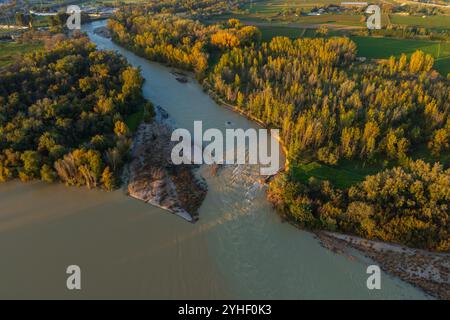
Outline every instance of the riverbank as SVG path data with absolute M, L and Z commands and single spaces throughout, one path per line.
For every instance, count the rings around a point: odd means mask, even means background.
M 209 82 L 205 81 L 204 80 L 203 85 L 204 89 L 207 93 L 214 101 L 220 105 L 229 109 L 239 114 L 256 123 L 262 127 L 267 129 L 267 125 L 263 122 L 257 118 L 242 110 L 236 106 L 230 104 L 225 101 L 220 97 L 217 94 L 210 86 Z M 288 172 L 290 167 L 289 166 L 289 152 L 280 136 L 273 136 L 278 142 L 285 156 L 284 169 L 278 172 Z
M 353 258 L 349 249 L 353 248 L 360 252 L 366 257 L 376 262 L 384 271 L 405 281 L 421 289 L 435 298 L 446 300 L 450 300 L 450 254 L 430 252 L 424 250 L 408 248 L 400 245 L 363 239 L 358 237 L 329 232 L 319 231 L 315 234 L 324 247 L 334 252 L 348 257 Z

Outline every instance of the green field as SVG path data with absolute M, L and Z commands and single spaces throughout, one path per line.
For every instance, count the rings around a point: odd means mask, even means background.
M 332 0 L 267 0 L 263 1 L 259 0 L 254 0 L 253 3 L 246 4 L 245 9 L 250 13 L 255 14 L 268 15 L 272 15 L 289 8 L 300 9 L 310 9 L 314 7 L 327 6 L 325 5 L 334 4 L 339 5 L 342 1 Z M 370 2 L 374 4 L 384 2 L 380 0 L 375 0 Z M 386 2 L 394 3 L 394 0 L 384 1 Z
M 435 59 L 435 67 L 444 77 L 450 72 L 450 43 L 421 40 L 385 38 L 355 36 L 351 39 L 357 44 L 358 52 L 358 56 L 366 57 L 372 59 L 385 59 L 391 56 L 400 57 L 403 52 L 409 56 L 418 49 L 432 55 Z M 316 33 L 315 29 L 310 29 L 298 27 L 280 26 L 276 25 L 272 26 L 265 25 L 259 27 L 262 33 L 264 41 L 269 41 L 276 36 L 285 36 L 290 38 L 305 37 L 314 37 Z M 329 36 L 338 36 L 343 34 L 338 30 L 329 30 Z
M 338 165 L 334 166 L 316 162 L 311 162 L 303 164 L 292 165 L 291 172 L 296 180 L 306 182 L 312 177 L 322 181 L 329 180 L 335 187 L 342 188 L 348 188 L 364 180 L 369 175 L 374 175 L 386 169 L 394 167 L 398 164 L 394 162 L 386 162 L 382 164 L 381 159 L 375 163 L 366 163 L 361 161 L 347 160 L 341 160 Z M 445 153 L 437 157 L 432 156 L 426 146 L 423 145 L 412 151 L 411 159 L 416 160 L 421 159 L 427 162 L 432 163 L 439 162 L 445 166 L 448 167 L 450 163 L 450 152 Z
M 300 37 L 315 37 L 317 34 L 317 29 L 311 28 L 306 28 L 299 26 L 300 27 L 277 26 L 258 26 L 262 33 L 263 40 L 268 42 L 273 38 L 277 36 L 282 36 L 287 37 L 293 39 Z M 341 36 L 347 33 L 339 30 L 329 29 L 328 36 Z
M 321 180 L 328 180 L 335 186 L 339 188 L 347 188 L 364 180 L 367 175 L 373 175 L 383 170 L 382 165 L 366 164 L 361 162 L 351 161 L 341 161 L 338 166 L 333 166 L 324 164 L 317 162 L 312 162 L 291 167 L 291 171 L 295 178 L 300 181 L 305 182 L 312 177 Z
M 288 37 L 293 39 L 295 38 L 309 36 L 308 34 L 307 36 L 307 31 L 309 31 L 309 33 L 315 32 L 314 30 L 303 28 L 298 28 L 278 26 L 258 26 L 262 33 L 263 39 L 263 40 L 268 42 L 269 41 L 273 38 L 277 36 L 281 36 Z
M 301 16 L 296 22 L 300 24 L 305 24 L 309 25 L 316 24 L 334 24 L 344 26 L 356 26 L 361 27 L 365 26 L 365 21 L 363 16 L 346 14 L 325 14 L 320 16 Z
M 10 64 L 20 57 L 20 55 L 24 54 L 29 52 L 38 50 L 42 48 L 42 44 L 20 44 L 13 42 L 7 42 L 3 43 L 0 43 L 0 68 Z
M 450 16 L 428 16 L 424 18 L 417 16 L 404 16 L 392 14 L 390 17 L 392 24 L 396 24 L 414 26 L 437 29 L 450 29 Z
M 267 21 L 286 21 L 282 14 L 286 9 L 300 9 L 306 12 L 310 11 L 313 7 L 323 7 L 330 4 L 340 5 L 341 1 L 333 0 L 261 0 L 259 1 L 255 0 L 251 3 L 245 5 L 242 14 L 246 16 L 248 20 L 253 19 L 259 19 Z M 446 15 L 428 16 L 424 18 L 421 16 L 406 16 L 395 14 L 383 14 L 382 20 L 382 24 L 385 25 L 389 23 L 401 25 L 414 26 L 436 29 L 450 29 L 450 16 Z M 324 14 L 320 16 L 290 16 L 287 21 L 303 24 L 333 24 L 343 26 L 362 26 L 365 24 L 361 20 L 364 16 L 351 14 L 343 11 L 341 14 Z M 374 4 L 384 4 L 389 3 L 397 5 L 400 3 L 393 0 L 376 0 L 369 3 Z
M 421 50 L 432 55 L 435 59 L 435 69 L 445 76 L 450 72 L 450 43 L 403 39 L 378 38 L 370 37 L 352 37 L 352 39 L 357 44 L 358 52 L 358 56 L 363 56 L 363 57 L 379 59 L 388 58 L 391 56 L 399 57 L 403 53 L 410 55 L 417 50 Z
M 140 108 L 142 109 L 132 114 L 125 119 L 125 123 L 130 130 L 131 132 L 135 132 L 139 126 L 142 122 L 144 118 L 144 108 Z

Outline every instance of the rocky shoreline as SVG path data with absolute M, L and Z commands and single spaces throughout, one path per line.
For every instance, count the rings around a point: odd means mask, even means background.
M 350 259 L 356 259 L 351 253 L 351 249 L 355 249 L 378 264 L 382 270 L 407 282 L 421 289 L 428 294 L 439 299 L 450 300 L 450 254 L 444 253 L 438 253 L 404 247 L 399 245 L 363 239 L 359 237 L 321 231 L 315 234 L 324 247 L 338 254 L 341 254 Z
M 158 106 L 156 119 L 151 123 L 142 123 L 135 134 L 131 150 L 132 160 L 128 168 L 128 185 L 127 189 L 128 195 L 171 212 L 190 222 L 196 222 L 198 218 L 198 210 L 207 194 L 207 185 L 196 173 L 195 167 L 188 165 L 174 165 L 171 160 L 171 152 L 175 143 L 171 141 L 172 128 L 167 112 Z

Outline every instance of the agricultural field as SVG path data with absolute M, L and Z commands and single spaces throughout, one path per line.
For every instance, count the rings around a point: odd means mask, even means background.
M 376 59 L 388 58 L 391 56 L 399 57 L 403 53 L 410 55 L 417 50 L 421 50 L 426 53 L 431 54 L 435 59 L 435 69 L 445 76 L 450 72 L 450 43 L 416 40 L 366 37 L 352 37 L 353 41 L 357 44 L 358 52 L 358 56 Z
M 352 39 L 357 44 L 358 52 L 358 56 L 365 57 L 371 59 L 383 59 L 392 56 L 399 57 L 403 53 L 410 55 L 416 50 L 420 50 L 432 55 L 435 59 L 435 69 L 445 76 L 450 72 L 450 43 L 421 40 L 384 38 L 380 37 L 373 37 L 353 36 Z M 262 33 L 264 41 L 269 41 L 276 36 L 285 36 L 290 38 L 305 37 L 312 37 L 316 36 L 316 29 L 287 26 L 269 26 L 265 25 L 259 27 Z M 337 30 L 329 29 L 329 36 L 347 35 L 344 30 Z
M 442 29 L 450 29 L 450 16 L 439 15 L 422 17 L 418 16 L 405 16 L 392 14 L 390 15 L 391 23 L 394 24 L 405 25 L 422 27 L 441 30 Z
M 281 14 L 287 10 L 301 10 L 304 12 L 308 12 L 315 7 L 323 7 L 332 4 L 339 5 L 342 1 L 332 0 L 261 0 L 259 1 L 255 0 L 247 4 L 239 14 L 243 16 L 246 16 L 247 20 L 279 22 L 294 22 L 300 24 L 328 24 L 332 25 L 353 27 L 364 26 L 364 16 L 347 12 L 337 13 L 328 13 L 317 16 L 307 16 L 299 15 L 286 18 Z M 383 14 L 382 19 L 382 24 L 385 25 L 390 23 L 399 25 L 423 27 L 437 30 L 450 29 L 450 21 L 449 10 L 442 9 L 447 15 L 440 15 L 423 17 L 421 16 L 407 16 L 396 14 Z M 393 4 L 398 5 L 401 1 L 389 0 L 377 0 L 369 2 L 375 4 Z
M 259 26 L 260 31 L 261 30 L 263 38 L 263 41 L 269 42 L 271 39 L 277 36 L 281 36 L 290 38 L 294 39 L 295 38 L 308 36 L 306 34 L 309 29 L 303 28 L 288 27 L 280 26 Z
M 293 39 L 300 37 L 312 37 L 316 36 L 317 30 L 316 28 L 307 28 L 300 26 L 296 27 L 292 26 L 273 26 L 261 25 L 257 27 L 262 31 L 263 42 L 264 41 L 268 42 L 273 38 L 277 36 L 282 36 L 287 37 Z M 343 35 L 346 33 L 338 30 L 330 29 L 328 35 L 331 36 L 336 36 Z
M 0 42 L 0 68 L 10 64 L 16 60 L 20 56 L 26 53 L 38 50 L 42 48 L 42 44 L 20 44 L 13 42 Z
M 311 9 L 315 7 L 325 6 L 332 4 L 340 4 L 342 1 L 334 0 L 255 0 L 247 4 L 244 8 L 247 12 L 251 14 L 266 15 L 272 15 L 277 13 L 283 10 L 291 8 L 296 9 Z M 375 0 L 370 2 L 375 4 L 385 2 L 392 3 L 396 2 L 392 0 L 386 1 L 379 0 Z
M 44 8 L 53 7 L 57 7 L 64 6 L 72 4 L 79 4 L 84 3 L 89 1 L 71 0 L 26 0 L 25 2 L 30 6 L 40 7 Z
M 302 24 L 310 25 L 315 24 L 332 24 L 345 26 L 349 26 L 364 27 L 365 25 L 365 20 L 364 16 L 360 15 L 341 14 L 326 14 L 319 16 L 302 16 L 298 18 L 297 23 Z
M 296 180 L 305 182 L 312 177 L 321 180 L 328 180 L 335 186 L 341 188 L 347 188 L 364 180 L 366 176 L 375 174 L 383 170 L 383 166 L 379 164 L 372 164 L 356 161 L 343 160 L 336 166 L 332 166 L 317 162 L 311 162 L 299 165 L 291 168 L 293 174 Z

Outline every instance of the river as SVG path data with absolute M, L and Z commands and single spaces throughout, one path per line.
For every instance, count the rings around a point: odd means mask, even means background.
M 409 284 L 382 273 L 382 290 L 368 290 L 366 268 L 372 263 L 361 257 L 353 260 L 324 249 L 312 234 L 282 222 L 265 198 L 265 190 L 257 181 L 255 171 L 243 166 L 236 167 L 228 166 L 217 176 L 212 176 L 207 168 L 199 169 L 209 185 L 209 192 L 200 210 L 200 222 L 192 224 L 162 210 L 129 198 L 120 190 L 111 193 L 39 183 L 22 184 L 14 181 L 0 186 L 0 298 L 103 298 L 218 299 L 222 298 L 253 299 L 419 299 L 429 297 Z M 257 128 L 256 124 L 214 102 L 192 78 L 187 84 L 178 83 L 170 68 L 147 61 L 93 33 L 93 29 L 105 23 L 100 21 L 83 26 L 99 49 L 116 50 L 126 57 L 131 64 L 140 68 L 146 80 L 143 90 L 146 98 L 165 108 L 179 127 L 191 129 L 195 120 L 202 120 L 205 127 L 224 129 L 230 125 L 235 128 Z M 80 265 L 82 272 L 82 291 L 70 291 L 66 289 L 66 267 L 73 264 Z

